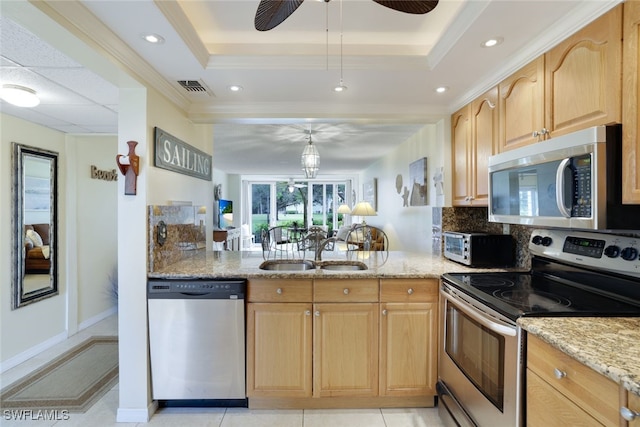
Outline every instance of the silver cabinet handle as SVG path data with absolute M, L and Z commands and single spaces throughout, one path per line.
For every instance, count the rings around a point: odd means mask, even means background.
M 555 368 L 554 371 L 554 375 L 557 379 L 561 379 L 567 376 L 567 373 L 558 369 L 559 368 Z
M 412 288 L 409 288 L 407 291 L 408 294 L 411 295 L 415 292 L 414 291 Z
M 314 315 L 317 317 L 321 316 L 320 315 L 320 312 L 319 311 L 315 311 Z
M 283 292 L 284 291 L 280 288 L 279 288 L 276 290 L 277 294 L 281 295 Z
M 387 314 L 387 310 L 385 309 L 382 310 L 382 315 L 386 316 Z
M 345 288 L 343 291 L 344 294 L 347 295 L 348 295 L 350 291 L 349 290 L 348 288 Z
M 306 310 L 305 313 L 305 315 L 309 316 L 311 315 L 311 311 L 310 310 Z
M 640 413 L 626 407 L 621 407 L 620 412 L 621 416 L 627 421 L 632 421 L 636 418 L 640 416 Z

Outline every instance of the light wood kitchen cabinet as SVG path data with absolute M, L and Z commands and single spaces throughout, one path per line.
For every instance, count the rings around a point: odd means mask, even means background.
M 539 426 L 595 425 L 618 426 L 620 421 L 619 412 L 619 387 L 616 383 L 534 336 L 529 334 L 527 338 L 527 425 L 532 427 Z
M 488 206 L 488 158 L 495 153 L 495 145 L 498 138 L 498 113 L 497 102 L 498 88 L 495 87 L 479 97 L 471 103 L 452 115 L 452 136 L 453 192 L 453 206 Z
M 621 387 L 621 407 L 624 407 L 632 411 L 636 414 L 640 414 L 640 396 L 633 393 L 629 392 Z M 640 426 L 640 416 L 635 415 L 632 420 L 628 421 L 622 420 L 622 425 L 630 427 L 636 427 Z
M 453 178 L 452 190 L 453 192 L 452 204 L 455 206 L 465 206 L 469 204 L 469 197 L 471 191 L 468 174 L 471 164 L 471 159 L 469 149 L 471 142 L 471 106 L 469 104 L 452 115 L 451 121 L 452 129 L 451 133 L 452 137 L 452 156 Z
M 621 79 L 622 27 L 622 5 L 619 5 L 559 44 L 545 54 L 530 63 L 499 84 L 500 135 L 499 144 L 500 152 L 530 144 L 592 126 L 616 123 L 620 123 L 622 119 L 620 98 L 622 93 Z
M 312 280 L 253 279 L 249 281 L 247 325 L 247 386 L 250 408 L 331 408 L 433 406 L 437 371 L 437 317 L 438 281 L 434 279 L 326 279 Z
M 378 313 L 379 285 L 377 279 L 350 280 L 325 280 L 314 280 L 314 363 L 313 375 L 314 379 L 313 396 L 318 397 L 357 396 L 378 396 Z
M 312 393 L 312 318 L 311 311 L 313 306 L 309 303 L 249 303 L 247 313 L 247 393 L 249 397 L 255 396 L 310 397 Z
M 546 107 L 545 128 L 549 130 L 551 137 L 565 134 L 592 126 L 616 123 L 621 123 L 621 81 L 622 33 L 622 5 L 619 5 L 559 44 L 545 54 L 545 91 Z
M 640 204 L 640 174 L 638 170 L 640 166 L 640 121 L 639 117 L 640 109 L 640 0 L 629 0 L 624 4 L 623 45 L 623 89 L 622 93 L 623 155 L 622 175 L 623 179 L 623 203 Z
M 427 280 L 417 279 L 381 279 L 380 298 L 381 319 L 380 326 L 380 396 L 434 396 L 437 377 L 437 339 L 438 281 L 431 279 Z
M 544 56 L 541 56 L 523 67 L 504 80 L 498 85 L 499 107 L 499 152 L 505 151 L 538 142 L 538 135 L 533 135 L 533 132 L 541 132 L 544 128 Z
M 247 396 L 252 397 L 311 397 L 312 390 L 312 280 L 251 280 L 248 287 L 247 324 Z

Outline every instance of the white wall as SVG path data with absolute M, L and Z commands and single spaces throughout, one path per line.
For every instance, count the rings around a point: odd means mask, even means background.
M 4 114 L 0 114 L 0 258 L 0 320 L 2 337 L 0 357 L 3 371 L 21 362 L 114 311 L 115 303 L 106 293 L 106 281 L 116 260 L 116 202 L 116 183 L 91 180 L 88 172 L 90 164 L 104 165 L 105 170 L 114 164 L 116 137 L 74 137 Z M 58 152 L 58 243 L 59 295 L 11 311 L 12 199 L 11 195 L 12 167 L 12 145 L 13 141 Z
M 153 166 L 154 146 L 154 127 L 156 126 L 189 144 L 207 153 L 212 153 L 212 125 L 195 125 L 188 120 L 184 112 L 178 109 L 155 91 L 140 89 L 121 89 L 119 108 L 119 133 L 118 150 L 122 155 L 129 151 L 125 141 L 132 140 L 139 142 L 135 153 L 140 157 L 140 170 L 137 183 L 137 195 L 124 195 L 124 180 L 118 180 L 118 246 L 119 314 L 120 369 L 119 402 L 117 418 L 119 422 L 145 422 L 154 410 L 151 398 L 151 385 L 148 343 L 148 326 L 146 292 L 147 272 L 147 205 L 166 204 L 170 201 L 190 201 L 195 205 L 207 206 L 207 224 L 212 224 L 213 183 Z M 210 248 L 213 233 L 208 233 L 207 240 Z
M 99 170 L 110 171 L 116 168 L 117 136 L 79 136 L 70 138 L 75 147 L 76 197 L 75 207 L 76 219 L 76 235 L 74 239 L 77 251 L 77 273 L 78 293 L 77 297 L 78 315 L 78 322 L 81 326 L 115 307 L 117 303 L 111 291 L 111 278 L 117 279 L 117 182 L 91 178 L 90 166 L 95 165 Z
M 58 241 L 59 294 L 36 303 L 30 304 L 16 310 L 11 310 L 12 254 L 12 197 L 11 193 L 12 171 L 12 141 L 58 152 L 59 201 L 63 202 L 66 195 L 66 182 L 67 178 L 64 166 L 66 162 L 64 134 L 27 122 L 5 114 L 0 114 L 0 300 L 0 321 L 1 338 L 0 355 L 3 370 L 15 364 L 15 360 L 20 354 L 52 340 L 59 341 L 66 338 L 66 309 L 67 273 L 65 265 L 67 246 L 65 237 L 66 225 L 66 209 L 64 203 L 59 203 L 58 210 Z
M 377 216 L 365 218 L 367 223 L 383 228 L 389 237 L 391 250 L 413 251 L 430 253 L 432 246 L 432 207 L 446 205 L 445 195 L 437 196 L 433 182 L 433 176 L 439 168 L 443 167 L 446 178 L 450 169 L 450 144 L 448 120 L 444 119 L 436 124 L 425 125 L 421 130 L 392 152 L 364 171 L 360 176 L 358 194 L 362 195 L 362 184 L 377 178 Z M 409 164 L 423 157 L 427 157 L 428 191 L 429 205 L 403 207 L 403 197 L 396 190 L 396 176 L 402 175 L 403 187 L 409 185 Z M 361 222 L 362 218 L 355 216 L 352 221 Z M 443 194 L 447 194 L 447 186 Z

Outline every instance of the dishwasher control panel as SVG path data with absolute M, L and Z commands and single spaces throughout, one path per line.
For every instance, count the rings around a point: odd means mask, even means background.
M 148 281 L 148 298 L 171 298 L 170 295 L 182 298 L 187 297 L 244 299 L 246 292 L 246 280 L 205 280 L 183 279 L 154 279 Z

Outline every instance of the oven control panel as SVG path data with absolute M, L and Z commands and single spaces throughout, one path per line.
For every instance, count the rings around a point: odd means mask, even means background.
M 582 266 L 596 268 L 631 276 L 640 277 L 640 238 L 609 234 L 567 230 L 535 229 L 532 233 L 529 245 L 530 254 L 568 262 Z

